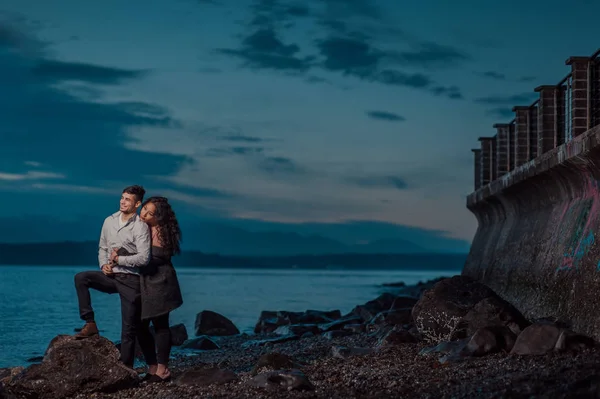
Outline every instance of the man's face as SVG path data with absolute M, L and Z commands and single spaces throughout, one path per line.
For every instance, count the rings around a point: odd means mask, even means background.
M 129 214 L 136 212 L 137 209 L 141 203 L 141 202 L 137 200 L 136 196 L 133 194 L 123 193 L 120 200 L 120 210 L 122 213 Z

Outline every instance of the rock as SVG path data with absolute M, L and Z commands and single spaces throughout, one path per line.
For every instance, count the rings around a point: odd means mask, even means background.
M 568 329 L 564 328 L 561 333 L 555 345 L 555 351 L 564 351 L 566 350 L 577 351 L 589 348 L 596 347 L 596 342 L 592 338 L 581 334 L 578 334 Z
M 440 281 L 444 280 L 446 277 L 441 277 L 435 279 L 424 282 L 419 281 L 416 285 L 412 285 L 401 287 L 398 291 L 399 295 L 412 297 L 417 299 L 421 298 L 424 292 L 432 288 L 436 284 Z
M 119 362 L 119 353 L 112 342 L 103 337 L 99 336 L 77 341 L 71 336 L 59 335 L 50 342 L 42 363 L 32 365 L 16 376 L 5 386 L 7 394 L 19 397 L 32 397 L 40 399 L 66 397 L 76 394 L 89 394 L 95 392 L 114 392 L 121 389 L 133 388 L 139 384 L 139 379 L 136 372 L 126 367 Z
M 398 309 L 383 311 L 379 313 L 369 321 L 368 325 L 403 325 L 412 322 L 412 308 L 402 308 Z M 370 328 L 367 326 L 367 330 Z
M 368 322 L 379 313 L 382 311 L 389 310 L 397 296 L 389 293 L 382 293 L 379 297 L 364 304 L 356 306 L 350 313 L 361 318 L 363 322 Z
M 253 378 L 250 382 L 251 385 L 258 388 L 262 388 L 271 390 L 276 389 L 286 389 L 287 391 L 296 390 L 313 390 L 315 389 L 313 385 L 301 371 L 296 369 L 290 370 L 279 370 L 262 373 Z
M 296 325 L 304 325 L 328 323 L 341 318 L 341 312 L 338 310 L 326 311 L 312 310 L 308 310 L 304 312 L 274 311 L 262 311 L 258 321 L 255 326 L 254 331 L 257 334 L 274 332 L 279 326 Z
M 220 385 L 239 380 L 238 377 L 233 371 L 220 369 L 215 367 L 216 368 L 198 368 L 186 371 L 175 380 L 176 385 L 187 385 L 206 386 L 214 384 Z
M 345 330 L 351 331 L 353 333 L 361 333 L 366 331 L 366 326 L 363 324 L 345 324 L 343 328 Z
M 253 368 L 251 372 L 252 375 L 256 375 L 264 369 L 273 370 L 300 368 L 302 366 L 293 360 L 290 356 L 275 352 L 262 355 L 258 360 L 257 363 Z
M 462 350 L 463 354 L 470 356 L 482 356 L 503 350 L 510 352 L 515 342 L 516 336 L 507 326 L 492 326 L 480 328 L 474 333 Z
M 522 330 L 531 324 L 521 313 L 508 302 L 497 296 L 491 296 L 480 301 L 471 309 L 464 316 L 461 321 L 461 327 L 465 329 L 466 335 L 470 336 L 476 332 L 480 328 L 492 326 L 507 326 L 515 335 L 519 335 Z
M 477 303 L 486 298 L 497 295 L 490 288 L 466 276 L 456 276 L 441 280 L 430 289 L 426 291 L 412 309 L 412 315 L 419 332 L 429 341 L 438 342 L 464 338 L 468 335 L 458 327 L 461 320 Z
M 343 346 L 332 346 L 332 356 L 338 358 L 345 359 L 349 357 L 354 356 L 366 355 L 374 353 L 376 350 L 372 348 L 345 347 Z
M 394 300 L 391 305 L 389 310 L 402 309 L 407 308 L 411 308 L 419 301 L 416 298 L 408 296 L 399 296 L 394 299 Z
M 181 346 L 182 349 L 203 350 L 213 350 L 220 349 L 219 345 L 209 338 L 210 337 L 202 336 L 197 338 L 196 338 L 185 341 Z
M 0 382 L 5 384 L 9 382 L 12 378 L 20 373 L 25 370 L 25 368 L 21 366 L 17 366 L 19 367 L 5 368 L 1 368 L 0 371 Z
M 335 330 L 344 329 L 346 325 L 359 323 L 363 320 L 357 316 L 350 315 L 335 321 L 329 323 L 321 324 L 320 323 L 319 328 L 321 332 L 325 332 Z
M 540 355 L 545 354 L 553 350 L 563 329 L 551 323 L 536 323 L 524 329 L 518 337 L 510 354 L 521 355 Z
M 340 310 L 323 311 L 315 310 L 307 310 L 302 318 L 302 323 L 314 323 L 316 324 L 328 322 L 339 319 L 342 317 Z
M 418 342 L 417 338 L 408 331 L 403 329 L 399 330 L 392 329 L 379 340 L 377 344 L 378 347 L 387 346 L 392 346 L 400 344 L 409 343 L 414 343 Z
M 171 342 L 172 346 L 181 346 L 187 339 L 188 341 L 188 335 L 187 330 L 184 324 L 181 323 L 170 327 L 171 337 Z
M 295 324 L 289 325 L 279 326 L 274 332 L 275 334 L 280 335 L 296 335 L 301 336 L 308 332 L 315 334 L 319 334 L 320 332 L 319 326 L 315 324 Z
M 353 333 L 347 330 L 333 330 L 327 332 L 323 334 L 324 337 L 330 340 L 342 337 L 348 336 L 353 334 Z
M 570 330 L 548 322 L 539 322 L 529 326 L 522 331 L 517 338 L 513 348 L 510 353 L 516 355 L 542 355 L 552 351 L 573 350 L 578 350 L 595 346 L 595 341 L 591 338 L 574 332 Z
M 202 335 L 217 336 L 225 336 L 236 335 L 240 333 L 237 327 L 229 319 L 224 316 L 212 311 L 204 310 L 197 315 L 195 323 L 195 335 L 198 336 Z
M 277 344 L 299 339 L 299 337 L 295 335 L 289 335 L 287 336 L 283 336 L 275 338 L 271 338 L 258 340 L 253 340 L 247 341 L 242 344 L 242 347 L 246 348 L 256 346 L 263 346 L 273 344 Z

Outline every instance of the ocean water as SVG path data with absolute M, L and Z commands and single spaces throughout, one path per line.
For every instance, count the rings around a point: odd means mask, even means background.
M 171 314 L 171 324 L 184 323 L 191 337 L 194 333 L 195 315 L 203 310 L 211 310 L 222 314 L 232 320 L 242 332 L 251 332 L 262 310 L 304 311 L 308 309 L 325 310 L 339 309 L 344 314 L 354 307 L 374 298 L 385 290 L 380 284 L 401 281 L 412 284 L 442 276 L 450 276 L 461 272 L 449 270 L 341 270 L 186 268 L 177 268 L 184 299 L 184 305 Z M 27 359 L 42 355 L 51 339 L 59 334 L 73 334 L 75 328 L 81 327 L 73 278 L 76 272 L 95 269 L 89 266 L 82 267 L 40 266 L 0 266 L 0 367 L 28 365 Z M 118 295 L 106 295 L 92 290 L 92 300 L 101 334 L 114 341 L 120 339 L 120 308 Z

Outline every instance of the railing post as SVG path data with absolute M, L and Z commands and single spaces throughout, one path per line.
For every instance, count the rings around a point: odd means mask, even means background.
M 474 154 L 474 182 L 475 190 L 478 190 L 482 186 L 481 182 L 482 174 L 481 170 L 482 164 L 481 153 L 481 149 L 471 149 Z
M 534 160 L 538 155 L 538 139 L 537 135 L 538 127 L 538 105 L 537 101 L 534 105 L 529 107 L 527 115 L 528 119 L 527 120 L 528 149 L 528 160 Z
M 510 136 L 510 124 L 494 124 L 493 126 L 497 131 L 496 138 L 496 165 L 497 177 L 500 177 L 512 170 L 512 153 L 510 143 L 511 143 Z
M 484 186 L 488 184 L 496 178 L 496 164 L 495 159 L 496 137 L 480 137 L 479 140 L 481 143 L 481 185 Z
M 580 135 L 591 128 L 590 95 L 591 97 L 590 76 L 591 71 L 590 64 L 590 57 L 571 57 L 566 61 L 566 65 L 571 65 L 571 90 L 570 103 L 566 105 L 570 107 L 571 123 L 571 133 L 572 137 L 576 137 Z
M 529 148 L 530 144 L 529 133 L 529 125 L 528 123 L 530 118 L 528 106 L 516 106 L 512 108 L 516 115 L 515 120 L 515 136 L 514 149 L 515 167 L 519 167 L 529 161 Z
M 564 143 L 564 135 L 559 127 L 559 121 L 561 120 L 562 110 L 560 106 L 562 103 L 561 97 L 562 91 L 559 86 L 547 85 L 535 87 L 535 91 L 538 92 L 540 97 L 538 105 L 538 123 L 537 138 L 538 154 L 540 155 Z

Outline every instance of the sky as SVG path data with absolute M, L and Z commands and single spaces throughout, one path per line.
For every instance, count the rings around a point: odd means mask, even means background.
M 442 243 L 468 247 L 477 227 L 476 219 L 466 208 L 466 197 L 473 189 L 473 156 L 470 148 L 478 148 L 477 137 L 495 134 L 493 124 L 512 120 L 511 107 L 530 104 L 536 99 L 535 86 L 558 83 L 569 71 L 564 61 L 570 56 L 592 54 L 598 47 L 596 24 L 600 3 L 584 0 L 565 1 L 545 0 L 488 2 L 432 0 L 414 2 L 362 0 L 105 0 L 101 2 L 88 0 L 3 0 L 0 8 L 0 190 L 2 196 L 0 241 L 23 240 L 96 239 L 104 216 L 117 210 L 121 188 L 131 184 L 143 184 L 149 195 L 168 195 L 193 244 L 203 223 L 223 223 L 252 231 L 275 230 L 323 235 L 351 243 L 390 238 L 414 239 L 424 246 Z

